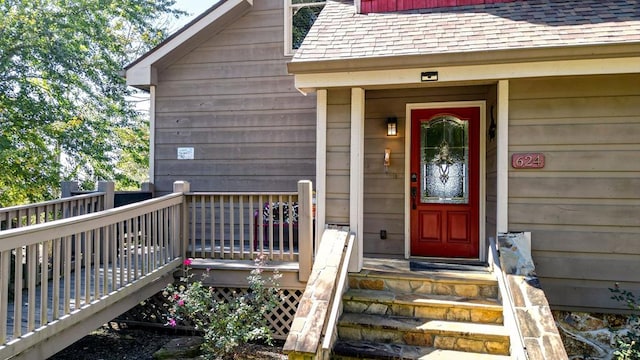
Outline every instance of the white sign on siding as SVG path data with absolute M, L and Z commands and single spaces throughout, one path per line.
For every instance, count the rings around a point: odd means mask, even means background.
M 194 148 L 192 147 L 181 147 L 177 148 L 177 159 L 180 160 L 193 160 L 194 158 Z

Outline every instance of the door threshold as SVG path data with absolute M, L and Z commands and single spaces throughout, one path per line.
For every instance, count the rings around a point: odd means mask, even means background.
M 432 261 L 419 260 L 414 258 L 409 260 L 409 267 L 410 271 L 424 271 L 447 272 L 453 271 L 458 272 L 487 272 L 489 268 L 486 263 L 484 263 L 477 261 L 468 261 L 462 262 L 458 261 L 454 262 L 448 261 L 443 262 L 439 261 L 438 262 Z
M 477 258 L 454 258 L 432 257 L 423 257 L 411 256 L 408 260 L 412 262 L 430 263 L 441 264 L 453 264 L 475 266 L 488 266 L 488 261 L 483 261 Z

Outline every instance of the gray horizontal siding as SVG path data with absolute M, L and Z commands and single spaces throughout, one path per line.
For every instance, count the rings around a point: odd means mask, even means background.
M 349 89 L 340 89 L 338 90 L 329 90 L 327 94 L 327 140 L 326 205 L 326 223 L 331 224 L 349 224 L 350 203 L 349 199 L 350 185 L 350 140 L 351 118 L 351 93 Z
M 640 83 L 640 74 L 546 79 L 512 80 L 510 86 L 509 152 L 543 152 L 546 156 L 544 169 L 524 170 L 509 169 L 509 229 L 516 231 L 532 231 L 532 248 L 538 274 L 552 305 L 557 307 L 596 310 L 606 310 L 621 306 L 610 299 L 609 289 L 617 282 L 628 289 L 636 291 L 640 290 L 640 218 Z
M 167 66 L 160 72 L 156 94 L 155 153 L 155 185 L 159 193 L 169 192 L 174 180 L 189 180 L 193 191 L 295 191 L 297 180 L 306 179 L 315 180 L 315 96 L 302 96 L 294 87 L 293 77 L 287 73 L 286 64 L 291 58 L 283 56 L 283 2 L 278 0 L 263 0 L 255 4 L 248 12 L 208 38 L 204 37 L 202 43 Z M 178 147 L 194 147 L 194 160 L 177 160 Z

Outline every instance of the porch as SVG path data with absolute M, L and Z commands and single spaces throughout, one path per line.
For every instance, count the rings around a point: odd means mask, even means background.
M 509 335 L 494 324 L 488 339 L 479 329 L 472 339 L 457 330 L 431 329 L 441 335 L 425 333 L 427 343 L 450 344 L 440 349 L 468 356 L 484 351 L 491 355 L 509 354 L 515 358 L 524 358 L 525 349 L 543 346 L 538 334 L 527 337 L 526 329 L 545 323 L 546 300 L 533 307 L 527 299 L 533 290 L 520 291 L 519 278 L 509 278 L 501 268 L 495 241 L 489 249 L 488 267 L 474 266 L 471 272 L 427 271 L 413 268 L 410 260 L 362 257 L 363 271 L 349 273 L 349 265 L 358 254 L 354 251 L 357 235 L 347 227 L 336 226 L 323 228 L 321 240 L 315 241 L 313 235 L 313 212 L 311 182 L 300 181 L 297 192 L 279 193 L 193 193 L 186 182 L 176 182 L 172 194 L 118 208 L 107 209 L 110 189 L 90 196 L 103 207 L 95 212 L 61 219 L 27 208 L 1 210 L 6 222 L 17 226 L 0 233 L 0 357 L 9 359 L 41 359 L 52 355 L 101 325 L 163 289 L 186 258 L 191 258 L 194 271 L 212 270 L 209 281 L 221 299 L 233 295 L 232 290 L 246 286 L 245 280 L 255 256 L 266 253 L 271 268 L 282 272 L 281 286 L 287 297 L 270 318 L 275 338 L 288 339 L 285 348 L 291 358 L 325 356 L 341 346 L 338 328 L 355 316 L 342 312 L 354 308 L 353 300 L 362 301 L 362 295 L 347 293 L 358 289 L 384 291 L 373 295 L 373 301 L 385 304 L 390 295 L 386 291 L 408 285 L 388 285 L 409 280 L 409 289 L 420 283 L 442 283 L 428 287 L 438 292 L 416 302 L 445 308 L 443 315 L 437 310 L 431 316 L 445 316 L 444 320 L 491 319 L 502 321 L 513 332 Z M 485 300 L 463 300 L 481 295 L 501 304 L 471 314 L 472 308 L 482 307 Z M 526 323 L 519 317 L 532 311 L 542 316 Z M 56 200 L 69 210 L 78 199 Z M 31 208 L 50 209 L 55 204 L 37 204 Z M 384 329 L 398 320 L 381 320 Z M 555 339 L 553 328 L 543 335 Z M 411 309 L 417 321 L 422 315 Z M 430 322 L 443 326 L 436 317 Z M 483 330 L 481 325 L 467 325 Z

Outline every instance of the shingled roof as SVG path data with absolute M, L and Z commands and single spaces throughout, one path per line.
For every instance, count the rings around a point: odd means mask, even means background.
M 308 62 L 370 58 L 409 55 L 423 55 L 449 53 L 466 53 L 483 51 L 607 44 L 640 43 L 640 0 L 615 0 L 611 1 L 593 0 L 532 0 L 480 5 L 415 10 L 391 13 L 355 14 L 353 1 L 339 0 L 328 0 L 327 4 L 291 62 Z

